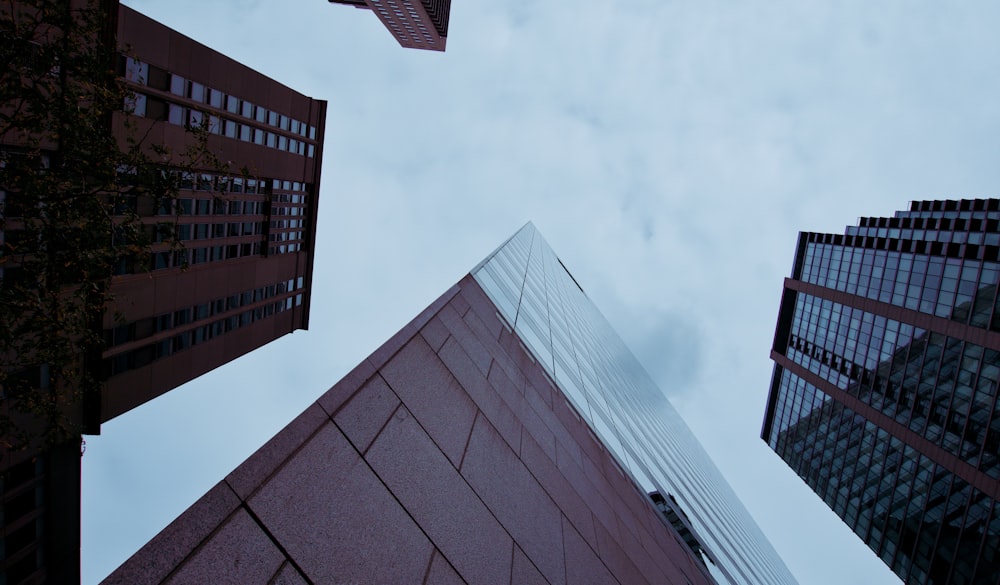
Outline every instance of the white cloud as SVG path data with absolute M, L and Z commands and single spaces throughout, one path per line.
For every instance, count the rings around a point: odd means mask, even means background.
M 1000 132 L 998 61 L 1000 8 L 986 0 L 948 5 L 906 2 L 658 2 L 495 2 L 455 0 L 446 55 L 401 50 L 371 13 L 315 0 L 291 3 L 129 1 L 130 5 L 270 76 L 329 103 L 312 325 L 105 426 L 84 457 L 84 580 L 99 580 L 528 219 L 532 219 L 601 309 L 667 388 L 680 379 L 686 385 L 677 405 L 788 564 L 803 583 L 884 583 L 893 579 L 883 566 L 758 439 L 771 367 L 767 358 L 783 278 L 789 271 L 797 230 L 840 231 L 861 215 L 886 215 L 917 198 L 997 195 L 996 137 Z M 694 373 L 651 362 L 681 336 L 698 339 Z M 651 326 L 648 315 L 660 316 L 663 330 Z

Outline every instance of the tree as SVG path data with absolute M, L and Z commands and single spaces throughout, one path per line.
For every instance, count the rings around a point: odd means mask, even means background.
M 120 57 L 113 37 L 118 3 L 105 0 L 9 0 L 1 7 L 0 60 L 8 65 L 0 73 L 0 402 L 0 450 L 8 452 L 44 448 L 79 438 L 81 431 L 95 431 L 103 340 L 101 320 L 110 299 L 110 281 L 115 272 L 147 270 L 150 244 L 156 236 L 179 243 L 168 226 L 143 219 L 146 212 L 174 199 L 182 178 L 195 169 L 221 167 L 206 147 L 207 131 L 203 128 L 191 129 L 195 136 L 186 152 L 176 154 L 146 140 L 126 110 L 134 98 L 118 73 Z M 115 119 L 126 127 L 124 136 L 112 130 Z

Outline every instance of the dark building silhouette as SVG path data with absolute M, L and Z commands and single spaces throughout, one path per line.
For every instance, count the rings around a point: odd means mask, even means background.
M 794 584 L 793 578 L 673 408 L 533 226 L 528 224 L 402 329 L 107 578 L 109 584 L 189 578 L 211 581 L 222 575 L 237 582 L 555 584 Z M 654 490 L 669 497 L 669 513 L 662 513 L 647 493 Z
M 906 583 L 997 584 L 1000 580 L 1000 407 L 996 397 L 1000 374 L 1000 309 L 996 286 L 1000 277 L 1000 200 L 919 201 L 890 218 L 863 218 L 843 235 L 800 233 L 792 276 L 785 283 L 771 356 L 775 364 L 762 437 L 807 483 Z
M 176 200 L 164 206 L 138 201 L 136 211 L 146 226 L 168 225 L 178 240 L 154 242 L 148 263 L 124 261 L 109 269 L 113 298 L 101 324 L 108 346 L 99 360 L 103 382 L 99 398 L 84 397 L 78 419 L 86 433 L 98 433 L 102 423 L 285 334 L 308 326 L 313 256 L 326 103 L 305 96 L 118 3 L 99 3 L 106 16 L 106 35 L 118 48 L 118 72 L 135 95 L 124 105 L 133 115 L 116 115 L 109 123 L 124 148 L 131 138 L 166 149 L 178 159 L 197 140 L 189 128 L 204 128 L 207 149 L 224 164 L 185 167 Z M 61 445 L 0 453 L 0 584 L 79 582 L 80 536 L 80 436 Z M 0 407 L 7 408 L 6 397 L 0 392 Z
M 368 9 L 374 12 L 402 47 L 445 52 L 448 32 L 451 0 L 327 0 L 331 3 L 350 5 L 360 9 Z

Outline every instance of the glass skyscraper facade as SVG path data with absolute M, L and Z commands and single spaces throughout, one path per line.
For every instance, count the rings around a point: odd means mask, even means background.
M 996 295 L 1000 269 L 1000 199 L 951 201 L 919 201 L 890 218 L 863 218 L 843 234 L 801 233 L 791 278 L 786 278 L 771 356 L 775 364 L 762 437 L 808 484 L 906 583 L 997 584 L 1000 578 L 1000 412 L 997 391 L 1000 371 L 1000 299 Z
M 690 521 L 699 540 L 716 566 L 709 565 L 720 583 L 747 585 L 790 584 L 795 580 L 674 408 L 621 340 L 533 225 L 529 223 L 471 272 L 505 320 L 625 469 L 645 491 L 672 495 Z

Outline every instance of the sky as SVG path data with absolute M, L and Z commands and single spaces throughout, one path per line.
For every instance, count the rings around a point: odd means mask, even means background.
M 912 200 L 1000 196 L 1000 3 L 984 0 L 962 2 L 829 0 L 801 1 L 551 0 L 454 0 L 446 54 L 401 49 L 372 13 L 319 0 L 126 1 L 122 2 L 307 95 L 329 101 L 320 199 L 310 328 L 285 337 L 103 425 L 101 436 L 87 437 L 83 462 L 82 571 L 85 585 L 101 580 L 528 220 L 535 225 L 679 410 L 792 572 L 803 585 L 894 585 L 900 582 L 759 438 L 772 367 L 768 358 L 780 296 L 800 230 L 841 233 L 861 216 L 888 216 Z

